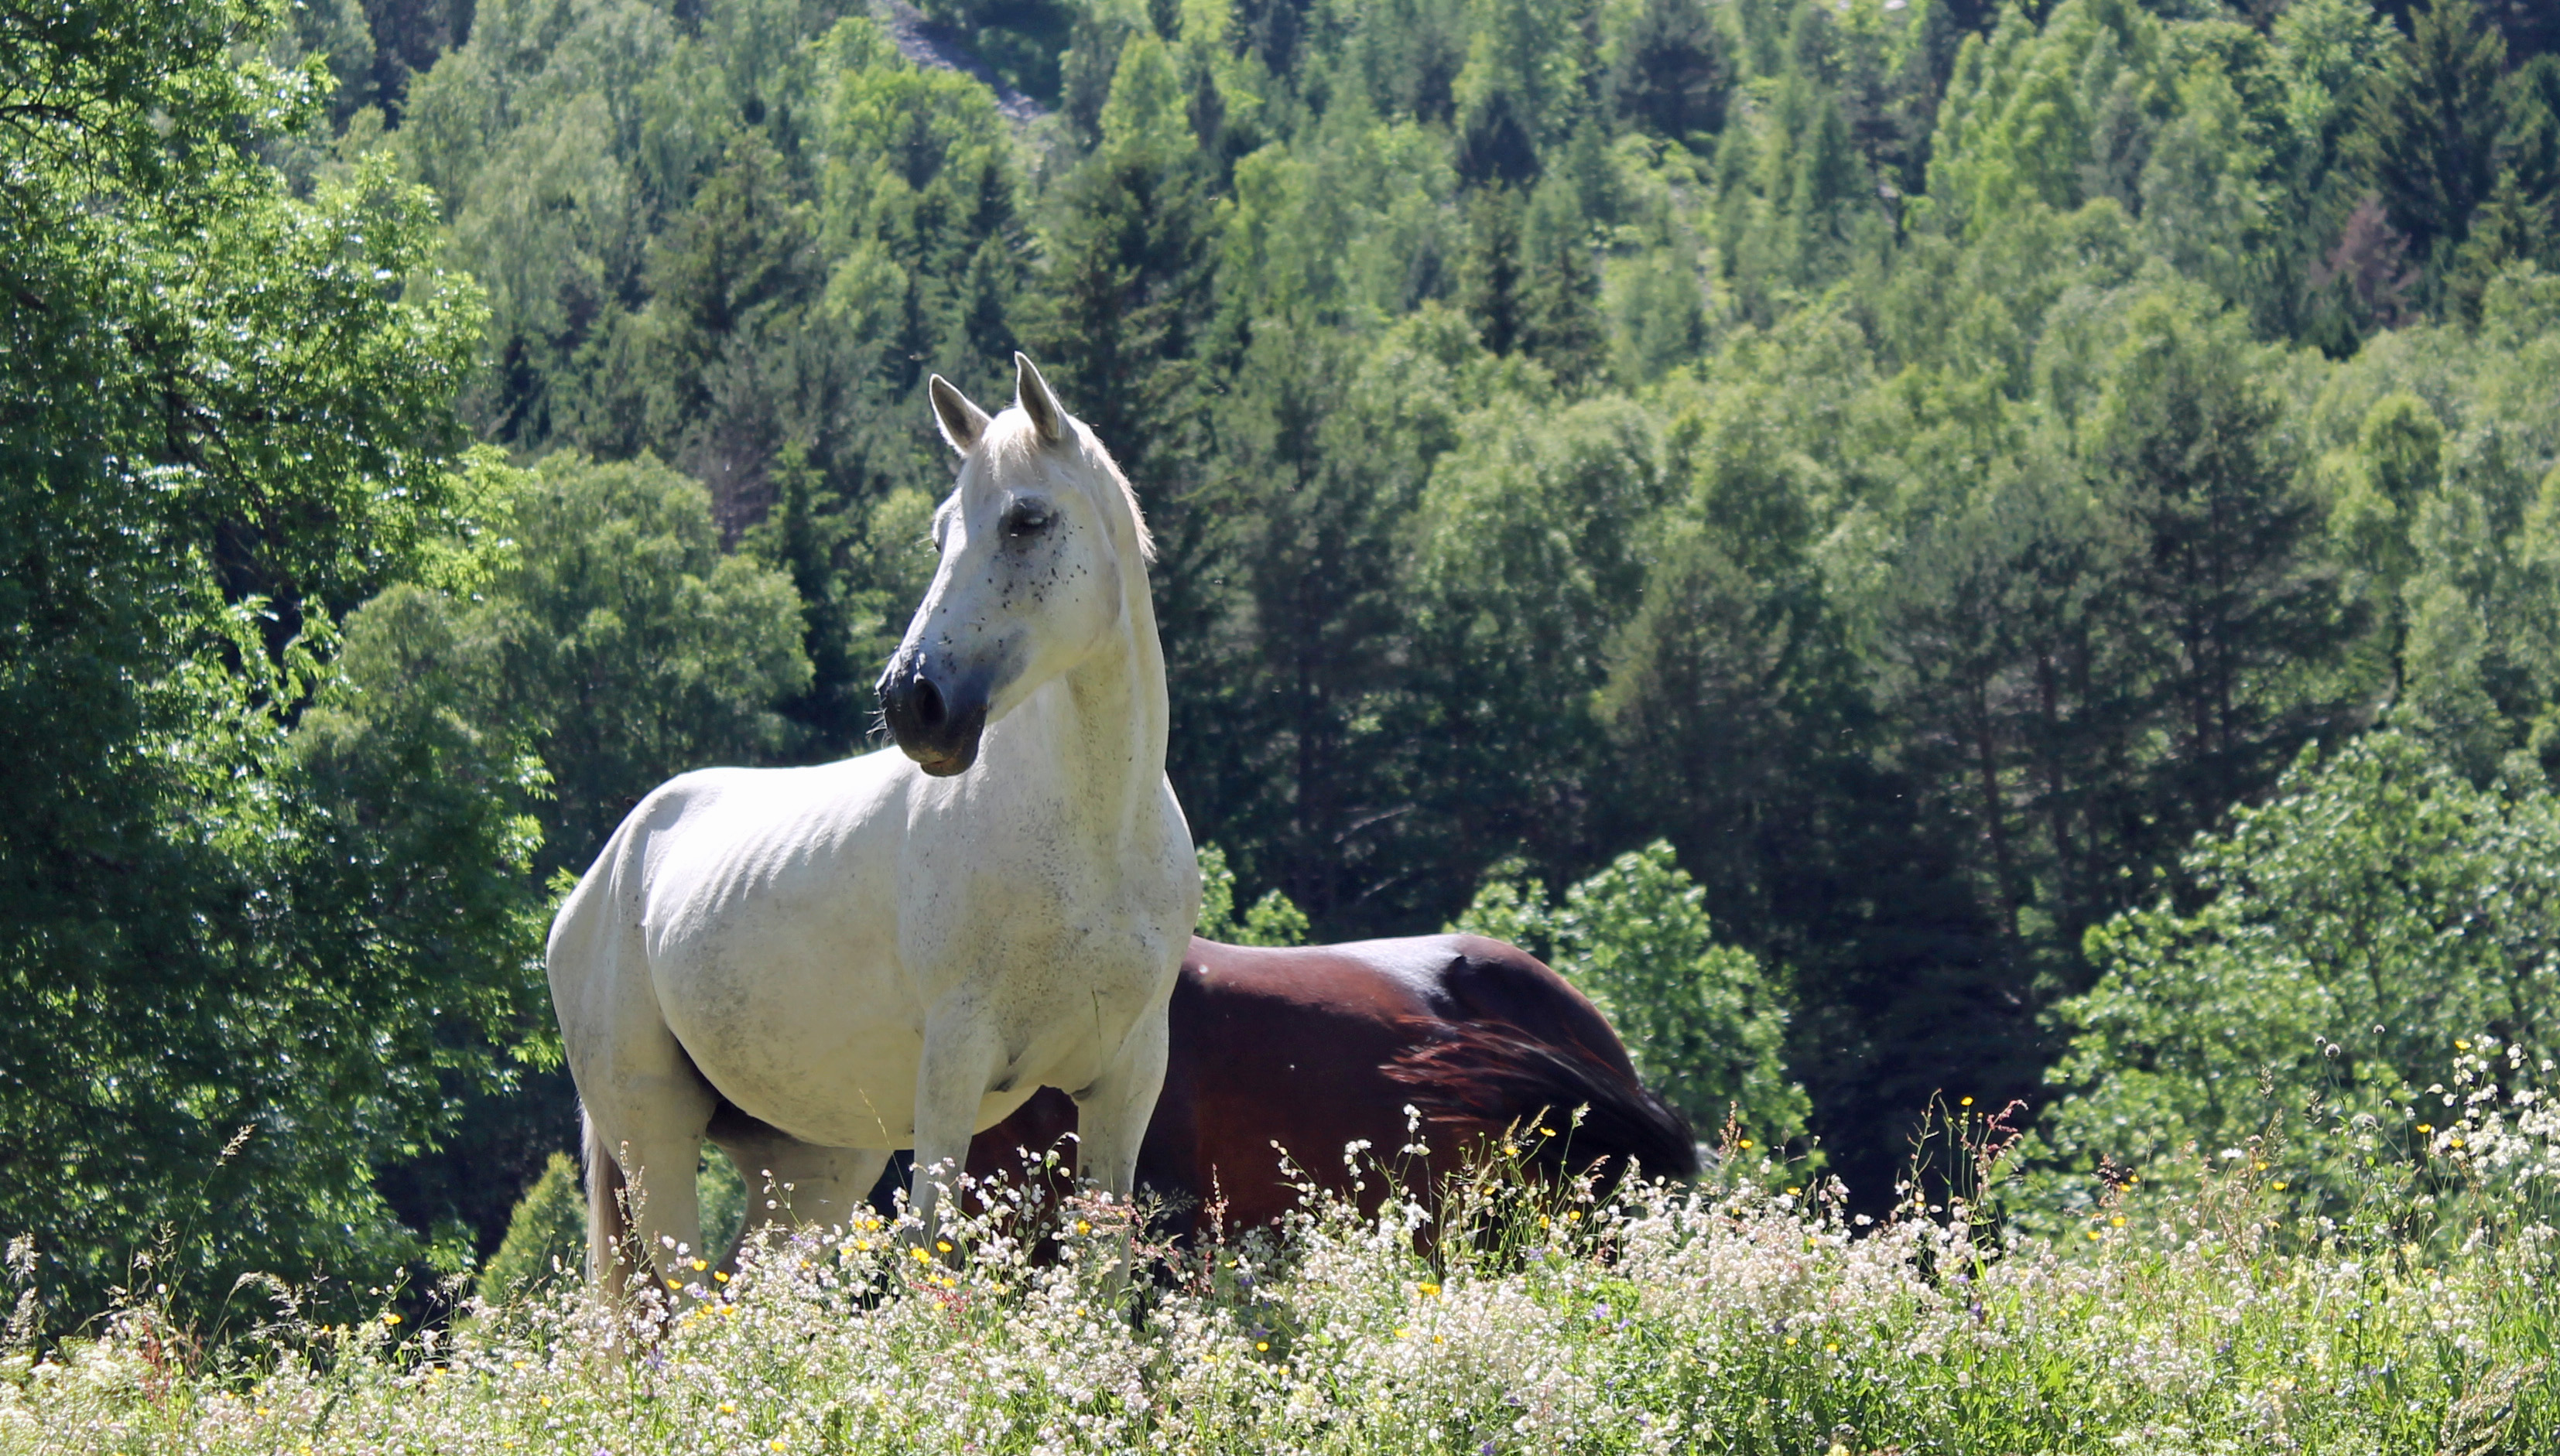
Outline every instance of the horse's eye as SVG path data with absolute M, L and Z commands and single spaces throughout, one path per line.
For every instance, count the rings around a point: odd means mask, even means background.
M 1003 525 L 1005 534 L 1010 537 L 1025 537 L 1039 533 L 1048 526 L 1050 518 L 1046 510 L 1038 505 L 1024 503 L 1014 507 L 1005 515 Z

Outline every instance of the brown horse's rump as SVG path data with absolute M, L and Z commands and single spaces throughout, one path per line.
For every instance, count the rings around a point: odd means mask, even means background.
M 1193 939 L 1172 999 L 1168 1077 L 1139 1155 L 1139 1185 L 1168 1202 L 1173 1233 L 1188 1239 L 1214 1211 L 1229 1231 L 1275 1223 L 1295 1203 L 1300 1179 L 1349 1196 L 1354 1190 L 1343 1147 L 1363 1139 L 1361 1208 L 1374 1212 L 1388 1191 L 1376 1165 L 1397 1167 L 1407 1194 L 1424 1198 L 1486 1138 L 1546 1111 L 1559 1133 L 1576 1107 L 1589 1108 L 1580 1127 L 1532 1147 L 1552 1172 L 1593 1166 L 1612 1185 L 1634 1158 L 1651 1173 L 1691 1177 L 1698 1163 L 1686 1123 L 1640 1085 L 1623 1046 L 1596 1007 L 1552 970 L 1520 948 L 1481 937 L 1445 936 L 1292 948 L 1242 947 Z M 1047 1089 L 971 1144 L 971 1174 L 1022 1176 L 1021 1148 L 1037 1156 L 1075 1126 L 1075 1108 L 1063 1093 Z M 1428 1157 L 1406 1158 L 1408 1103 L 1420 1112 Z M 1279 1144 L 1304 1172 L 1284 1175 Z

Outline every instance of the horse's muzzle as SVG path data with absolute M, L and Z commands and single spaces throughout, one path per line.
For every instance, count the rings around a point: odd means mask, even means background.
M 990 696 L 986 682 L 973 673 L 946 678 L 922 664 L 917 655 L 901 655 L 892 660 L 878 685 L 887 725 L 895 744 L 929 776 L 946 777 L 962 773 L 974 764 L 985 727 Z

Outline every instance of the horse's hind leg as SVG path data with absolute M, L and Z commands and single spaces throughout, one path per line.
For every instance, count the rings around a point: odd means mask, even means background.
M 699 1131 L 689 1137 L 673 1131 L 657 1130 L 603 1145 L 614 1157 L 627 1187 L 629 1240 L 645 1253 L 647 1271 L 669 1288 L 680 1288 L 700 1272 L 691 1265 L 701 1254 L 700 1203 L 696 1175 L 702 1142 Z M 615 1260 L 607 1287 L 617 1289 L 630 1277 L 628 1244 L 613 1254 Z

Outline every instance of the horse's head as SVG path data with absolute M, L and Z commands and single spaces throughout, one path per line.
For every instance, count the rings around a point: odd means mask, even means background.
M 1132 493 L 1107 453 L 1084 426 L 1065 414 L 1033 363 L 1018 353 L 1016 404 L 992 417 L 941 376 L 932 376 L 928 390 L 941 432 L 962 460 L 957 486 L 933 517 L 939 563 L 931 585 L 878 685 L 888 727 L 899 748 L 932 776 L 957 775 L 975 763 L 983 731 L 1043 684 L 1075 667 L 1124 625 L 1126 573 L 1141 573 L 1151 547 Z

